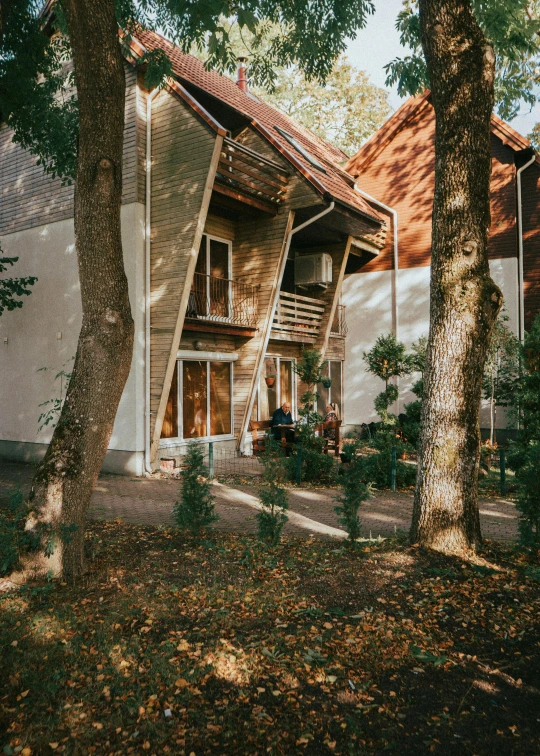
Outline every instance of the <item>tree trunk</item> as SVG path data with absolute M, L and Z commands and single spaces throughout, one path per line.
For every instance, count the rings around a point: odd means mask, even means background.
M 490 181 L 491 165 L 490 122 L 494 101 L 495 57 L 473 15 L 469 0 L 419 0 L 422 43 L 429 73 L 436 123 L 430 314 L 430 331 L 427 350 L 419 466 L 411 530 L 411 541 L 447 553 L 461 553 L 473 550 L 481 541 L 478 505 L 478 474 L 480 455 L 479 411 L 483 373 L 489 338 L 502 301 L 502 294 L 489 276 L 487 241 L 490 222 Z
M 72 578 L 82 574 L 84 567 L 84 528 L 89 503 L 108 445 L 121 395 L 130 370 L 134 330 L 122 253 L 120 220 L 125 88 L 125 77 L 113 0 L 63 0 L 73 55 L 80 118 L 74 215 L 76 244 L 83 314 L 75 362 L 64 405 L 45 458 L 37 470 L 30 495 L 32 514 L 27 526 L 41 537 L 42 551 L 33 566 Z

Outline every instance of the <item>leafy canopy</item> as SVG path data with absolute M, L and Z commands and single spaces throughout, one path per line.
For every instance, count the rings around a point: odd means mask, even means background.
M 532 106 L 537 101 L 535 89 L 539 81 L 538 68 L 538 35 L 540 31 L 539 10 L 540 3 L 527 0 L 470 0 L 476 18 L 497 56 L 497 73 L 495 85 L 495 95 L 498 111 L 502 118 L 510 120 L 517 114 L 521 100 Z M 397 84 L 399 94 L 403 96 L 416 94 L 430 87 L 426 64 L 422 52 L 417 0 L 404 0 L 402 10 L 398 15 L 396 27 L 400 33 L 401 44 L 410 48 L 411 54 L 405 57 L 393 59 L 386 67 L 388 87 Z
M 127 33 L 120 44 L 125 44 L 138 27 L 159 31 L 188 53 L 193 46 L 207 53 L 206 65 L 222 72 L 236 69 L 236 54 L 230 32 L 231 25 L 251 35 L 252 45 L 250 76 L 253 82 L 268 89 L 275 83 L 277 68 L 297 64 L 307 80 L 324 82 L 331 72 L 335 61 L 374 9 L 373 0 L 241 0 L 232 3 L 224 0 L 109 0 L 114 3 L 119 26 Z M 14 131 L 14 140 L 35 154 L 47 172 L 69 181 L 75 176 L 77 133 L 77 105 L 73 79 L 69 64 L 71 55 L 60 1 L 54 5 L 54 18 L 46 19 L 39 17 L 43 3 L 36 0 L 3 0 L 0 18 L 0 87 L 1 117 Z M 141 61 L 147 65 L 147 84 L 153 86 L 171 74 L 171 65 L 166 55 L 158 50 Z
M 29 295 L 31 291 L 29 287 L 33 286 L 37 280 L 35 276 L 19 277 L 20 278 L 6 277 L 0 278 L 0 317 L 5 310 L 10 311 L 22 307 L 22 301 L 20 297 Z M 0 256 L 0 273 L 4 273 L 8 268 L 8 266 L 12 266 L 18 261 L 18 257 L 10 258 Z

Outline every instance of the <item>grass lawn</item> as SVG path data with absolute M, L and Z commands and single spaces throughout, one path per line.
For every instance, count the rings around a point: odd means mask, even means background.
M 485 557 L 492 567 L 478 566 L 422 552 L 394 541 L 348 551 L 333 542 L 290 539 L 274 550 L 262 550 L 253 539 L 214 533 L 196 541 L 172 530 L 92 522 L 88 535 L 89 572 L 82 586 L 46 584 L 3 596 L 0 602 L 0 750 L 5 754 L 233 754 L 379 754 L 387 751 L 402 754 L 540 754 L 540 569 L 503 547 L 486 548 Z

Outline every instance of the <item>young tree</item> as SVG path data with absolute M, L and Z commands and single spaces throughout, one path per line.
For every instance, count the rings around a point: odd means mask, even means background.
M 397 400 L 400 392 L 395 384 L 390 383 L 391 378 L 397 378 L 411 373 L 414 369 L 412 356 L 406 354 L 405 344 L 397 341 L 395 334 L 391 333 L 386 336 L 378 337 L 375 344 L 369 352 L 363 354 L 363 358 L 370 372 L 385 381 L 385 390 L 378 395 L 375 400 L 375 408 L 384 425 L 396 425 L 398 421 L 397 416 L 390 413 L 387 408 Z
M 518 338 L 506 324 L 508 317 L 503 311 L 499 316 L 495 324 L 489 346 L 484 370 L 483 385 L 483 398 L 490 402 L 490 444 L 493 445 L 496 441 L 497 406 L 512 407 L 517 400 L 517 391 L 519 379 L 520 345 Z
M 242 0 L 232 6 L 226 3 L 203 4 L 182 0 L 174 4 L 154 0 L 139 4 L 128 0 L 64 0 L 56 5 L 56 21 L 65 36 L 46 36 L 39 15 L 38 0 L 10 0 L 1 3 L 0 28 L 0 91 L 3 119 L 15 129 L 15 140 L 38 155 L 47 170 L 66 176 L 76 176 L 75 202 L 75 232 L 83 316 L 75 364 L 66 399 L 48 451 L 34 478 L 31 496 L 33 515 L 28 525 L 38 533 L 53 530 L 72 533 L 50 559 L 43 557 L 41 567 L 75 578 L 84 571 L 83 552 L 84 528 L 89 501 L 105 454 L 132 357 L 133 325 L 122 255 L 120 216 L 125 87 L 124 70 L 118 28 L 133 32 L 137 24 L 162 30 L 187 52 L 194 43 L 209 50 L 209 64 L 231 69 L 237 64 L 228 34 L 221 22 L 223 14 L 236 18 L 240 27 L 245 27 L 261 39 L 269 22 L 280 28 L 270 45 L 253 62 L 252 71 L 263 86 L 273 79 L 276 66 L 299 63 L 307 77 L 324 80 L 331 70 L 334 61 L 373 8 L 370 0 L 303 0 L 293 3 L 272 0 L 264 3 Z M 67 39 L 70 44 L 77 98 L 56 98 L 57 93 L 65 91 L 64 59 Z M 153 86 L 172 70 L 164 55 L 147 58 Z M 55 19 L 47 18 L 47 32 Z M 77 167 L 73 169 L 75 151 Z
M 412 57 L 389 64 L 389 81 L 398 82 L 401 90 L 413 93 L 429 85 L 436 117 L 435 157 L 430 316 L 430 331 L 427 350 L 418 473 L 410 540 L 452 554 L 474 549 L 481 542 L 477 482 L 480 452 L 479 409 L 484 365 L 491 332 L 502 302 L 502 294 L 490 278 L 487 254 L 487 236 L 490 223 L 489 197 L 491 164 L 490 123 L 496 92 L 501 115 L 512 115 L 520 99 L 534 99 L 530 67 L 536 53 L 538 24 L 529 14 L 525 0 L 496 0 L 491 4 L 474 0 L 407 0 L 399 21 L 403 40 L 413 48 Z M 497 67 L 494 46 L 500 58 Z
M 215 512 L 214 503 L 215 498 L 211 492 L 211 485 L 208 479 L 208 471 L 204 463 L 204 456 L 200 445 L 196 442 L 190 442 L 187 453 L 184 460 L 185 464 L 181 474 L 182 478 L 181 500 L 176 502 L 174 506 L 174 518 L 179 528 L 189 530 L 196 535 L 219 519 Z

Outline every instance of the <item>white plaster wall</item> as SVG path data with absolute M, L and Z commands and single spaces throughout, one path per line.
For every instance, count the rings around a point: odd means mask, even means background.
M 81 304 L 72 218 L 1 237 L 0 242 L 5 255 L 20 258 L 13 268 L 14 276 L 36 275 L 38 279 L 30 296 L 23 298 L 23 307 L 3 314 L 0 319 L 0 440 L 48 443 L 53 432 L 49 426 L 38 432 L 38 417 L 43 410 L 39 404 L 59 395 L 60 382 L 53 379 L 60 370 L 70 371 L 81 325 Z M 144 206 L 137 202 L 122 206 L 122 227 L 124 258 L 129 285 L 131 305 L 135 322 L 135 343 L 132 367 L 119 407 L 109 448 L 117 450 L 140 451 L 144 450 Z
M 349 330 L 346 340 L 346 354 L 344 374 L 344 425 L 355 425 L 379 420 L 373 406 L 374 399 L 384 388 L 383 382 L 368 373 L 362 355 L 371 348 L 379 335 L 388 334 L 392 329 L 392 300 L 393 294 L 392 271 L 353 274 L 345 278 L 342 291 L 342 301 L 347 307 L 347 319 Z M 398 337 L 408 348 L 422 336 L 427 336 L 429 331 L 429 300 L 430 266 L 398 270 L 397 300 L 398 308 Z M 517 258 L 490 260 L 491 275 L 503 292 L 505 302 L 504 307 L 509 318 L 508 325 L 517 333 L 518 313 Z M 405 405 L 416 398 L 409 388 L 418 378 L 417 374 L 400 380 L 400 400 L 391 408 L 394 413 L 402 412 Z M 483 401 L 481 409 L 481 427 L 489 428 L 489 412 L 487 403 Z M 498 408 L 497 427 L 505 427 L 504 411 Z

